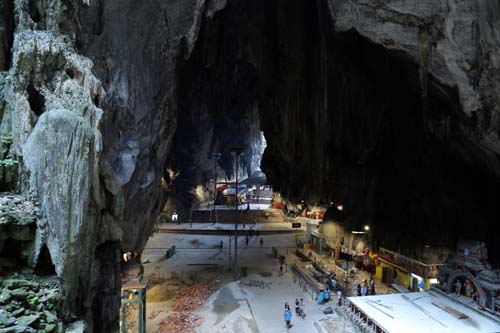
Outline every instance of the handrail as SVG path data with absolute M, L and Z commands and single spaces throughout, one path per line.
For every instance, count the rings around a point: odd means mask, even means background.
M 380 247 L 379 250 L 379 255 L 381 259 L 386 260 L 393 264 L 401 266 L 411 272 L 417 273 L 425 278 L 435 278 L 437 274 L 437 268 L 444 265 L 442 264 L 427 264 L 412 258 L 403 255 L 393 251 Z
M 398 253 L 384 248 L 380 246 L 379 251 L 379 255 L 382 256 L 383 256 L 383 252 L 387 252 L 391 253 L 396 256 L 401 257 L 409 261 L 414 262 L 420 265 L 425 266 L 431 267 L 432 266 L 442 266 L 445 264 L 427 264 L 417 260 Z

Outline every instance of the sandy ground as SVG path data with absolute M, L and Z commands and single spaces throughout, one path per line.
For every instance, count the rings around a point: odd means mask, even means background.
M 239 282 L 233 282 L 232 274 L 228 269 L 228 236 L 163 234 L 154 234 L 150 239 L 143 254 L 142 259 L 145 263 L 145 275 L 152 277 L 152 281 L 156 286 L 148 290 L 147 315 L 157 314 L 156 318 L 147 319 L 147 332 L 157 332 L 159 322 L 169 314 L 175 291 L 196 283 L 219 282 L 220 287 L 203 305 L 196 313 L 204 319 L 197 331 L 205 333 L 232 332 L 354 332 L 352 328 L 333 301 L 326 305 L 319 306 L 293 282 L 291 273 L 287 272 L 282 276 L 278 276 L 279 263 L 272 255 L 272 246 L 278 247 L 280 252 L 286 254 L 288 264 L 296 259 L 293 253 L 295 245 L 295 235 L 291 234 L 262 236 L 265 244 L 261 246 L 256 237 L 252 237 L 247 248 L 244 237 L 239 237 L 239 266 L 247 268 L 247 276 L 241 278 Z M 306 318 L 302 319 L 294 315 L 292 319 L 293 328 L 286 330 L 284 320 L 284 305 L 287 301 L 293 309 L 295 298 L 304 298 Z M 174 256 L 168 259 L 164 258 L 165 249 L 175 244 L 177 250 Z M 324 315 L 321 310 L 330 305 L 336 311 L 330 315 Z M 221 240 L 225 241 L 222 252 L 217 247 Z

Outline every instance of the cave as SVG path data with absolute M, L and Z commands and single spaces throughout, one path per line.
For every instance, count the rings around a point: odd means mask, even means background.
M 45 107 L 45 97 L 34 87 L 30 84 L 27 89 L 28 97 L 28 101 L 31 109 L 34 113 L 36 116 L 40 116 L 44 111 Z
M 244 332 L 281 330 L 267 315 L 279 307 L 276 285 L 293 285 L 298 281 L 314 294 L 285 295 L 293 306 L 292 296 L 297 298 L 297 317 L 304 309 L 298 298 L 305 298 L 305 309 L 315 314 L 330 296 L 346 321 L 361 313 L 358 324 L 384 325 L 371 320 L 356 297 L 378 297 L 379 294 L 422 293 L 420 298 L 407 294 L 416 305 L 445 312 L 449 303 L 473 319 L 481 310 L 489 325 L 500 329 L 500 4 L 468 0 L 451 5 L 430 2 L 421 6 L 411 1 L 248 1 L 118 2 L 62 0 L 60 9 L 41 1 L 28 1 L 23 8 L 11 8 L 0 20 L 0 32 L 19 30 L 18 45 L 1 35 L 4 58 L 0 79 L 9 78 L 0 86 L 0 134 L 9 139 L 9 152 L 19 164 L 16 206 L 32 209 L 29 216 L 38 222 L 31 238 L 51 243 L 52 259 L 45 245 L 42 247 L 34 274 L 40 277 L 57 276 L 63 294 L 57 316 L 64 328 L 84 327 L 89 333 L 144 328 L 144 331 L 160 331 L 177 324 L 177 332 L 195 330 L 203 332 L 241 326 Z M 303 331 L 315 330 L 310 316 L 291 321 Z M 444 306 L 416 304 L 432 291 Z M 17 245 L 6 239 L 2 256 L 16 257 Z M 25 224 L 26 214 L 10 213 L 5 223 Z M 204 306 L 179 310 L 190 292 L 200 298 L 190 303 Z M 467 278 L 449 279 L 466 270 Z M 25 125 L 33 112 L 39 120 Z
M 10 237 L 3 241 L 2 251 L 0 253 L 0 258 L 2 258 L 4 262 L 2 264 L 2 269 L 6 271 L 15 271 L 19 270 L 28 266 L 27 258 L 24 253 L 27 246 L 29 246 L 29 242 L 15 239 Z
M 37 275 L 44 276 L 56 276 L 55 267 L 50 256 L 49 250 L 48 249 L 46 245 L 43 245 L 40 251 L 40 253 L 35 267 L 34 270 Z
M 8 70 L 10 65 L 11 55 L 11 49 L 14 37 L 14 30 L 15 28 L 13 10 L 14 12 L 14 4 L 13 0 L 7 0 L 3 1 L 0 5 L 1 14 L 0 19 L 0 67 L 4 70 Z

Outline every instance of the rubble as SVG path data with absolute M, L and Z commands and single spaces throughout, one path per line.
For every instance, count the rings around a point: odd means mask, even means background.
M 213 289 L 209 285 L 205 284 L 201 284 L 199 285 L 195 285 L 191 287 L 185 288 L 175 294 L 176 300 L 172 306 L 172 310 L 177 311 L 193 311 L 199 309 L 203 303 L 208 297 L 212 293 Z
M 159 330 L 158 333 L 196 333 L 196 327 L 200 326 L 203 320 L 200 316 L 193 314 L 189 312 L 178 312 L 168 316 L 160 322 Z
M 46 333 L 62 331 L 63 325 L 62 321 L 57 317 L 57 311 L 61 297 L 58 283 L 55 277 L 44 278 L 29 274 L 20 274 L 16 273 L 4 278 L 0 279 L 0 333 L 9 332 L 35 332 Z
M 211 284 L 201 284 L 182 289 L 176 293 L 175 300 L 171 308 L 175 313 L 170 314 L 160 322 L 158 333 L 195 333 L 195 329 L 202 324 L 203 319 L 199 316 L 193 313 L 193 311 L 198 310 L 212 293 L 218 288 L 218 283 L 213 283 Z M 151 319 L 155 318 L 162 310 L 152 311 L 150 315 Z
M 156 318 L 162 311 L 163 313 L 163 310 L 155 310 L 153 311 L 149 314 L 147 318 L 150 320 L 152 320 Z

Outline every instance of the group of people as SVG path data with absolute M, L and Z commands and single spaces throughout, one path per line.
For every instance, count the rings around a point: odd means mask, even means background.
M 320 304 L 324 304 L 330 301 L 331 299 L 331 291 L 328 286 L 326 289 L 321 289 L 316 299 L 319 305 Z M 341 306 L 342 304 L 342 290 L 339 288 L 337 291 L 338 302 L 338 306 Z
M 366 279 L 362 282 L 364 283 L 358 283 L 357 286 L 357 296 L 362 296 L 373 295 L 377 294 L 375 292 L 375 282 L 373 278 L 374 277 L 371 277 L 369 283 Z
M 337 288 L 337 278 L 335 273 L 331 273 L 327 276 L 326 281 L 326 283 L 331 290 L 335 291 Z
M 304 311 L 304 302 L 302 298 L 298 299 L 299 298 L 296 298 L 295 303 L 295 314 L 299 317 L 303 319 L 306 315 Z M 291 322 L 292 314 L 289 303 L 285 301 L 285 314 L 284 312 L 285 324 L 287 329 L 291 327 Z
M 455 295 L 458 296 L 465 294 L 466 297 L 471 299 L 473 303 L 474 302 L 477 303 L 478 301 L 478 292 L 476 288 L 474 286 L 471 280 L 467 279 L 465 281 L 462 285 L 461 279 L 457 279 L 454 285 L 455 287 Z

